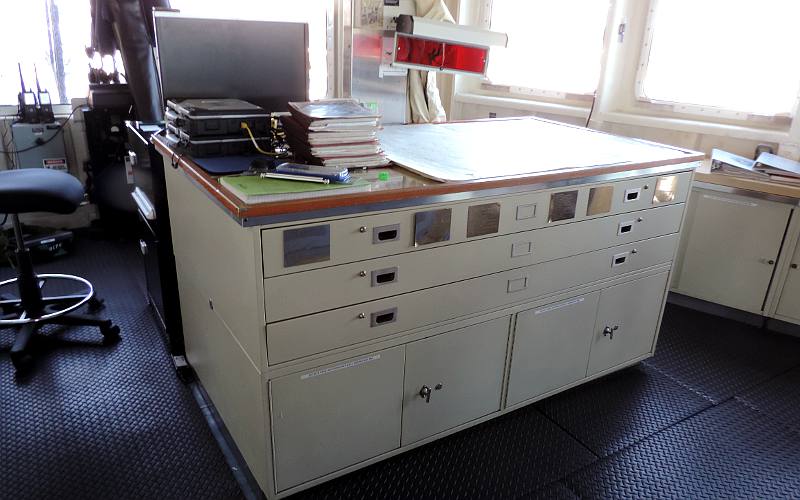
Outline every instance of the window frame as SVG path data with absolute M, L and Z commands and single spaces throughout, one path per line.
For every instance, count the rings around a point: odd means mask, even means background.
M 484 95 L 541 101 L 562 104 L 567 104 L 571 103 L 580 106 L 589 106 L 597 93 L 602 76 L 605 63 L 605 48 L 601 52 L 603 60 L 598 81 L 598 88 L 594 92 L 580 93 L 574 93 L 557 90 L 513 85 L 507 85 L 492 83 L 488 76 L 482 77 L 479 82 L 467 86 L 466 90 L 479 93 Z M 491 21 L 493 0 L 482 0 L 478 13 L 481 26 L 486 29 L 491 29 Z M 615 0 L 608 0 L 608 8 L 605 25 L 605 37 L 608 37 L 608 27 L 613 18 L 613 13 Z M 491 50 L 488 56 L 491 60 Z M 604 40 L 604 48 L 606 44 Z
M 755 113 L 713 106 L 655 99 L 647 96 L 644 90 L 644 84 L 650 59 L 650 54 L 655 28 L 655 14 L 659 4 L 659 0 L 650 0 L 647 15 L 644 34 L 642 38 L 638 67 L 635 75 L 634 90 L 634 96 L 637 107 L 659 112 L 692 117 L 696 119 L 704 119 L 715 118 L 719 120 L 731 122 L 747 122 L 773 126 L 789 126 L 794 118 L 792 112 L 787 113 L 771 114 Z

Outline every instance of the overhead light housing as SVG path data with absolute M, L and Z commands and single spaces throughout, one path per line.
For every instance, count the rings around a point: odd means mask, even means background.
M 397 22 L 393 66 L 432 71 L 477 75 L 485 76 L 488 63 L 489 46 L 507 46 L 508 36 L 504 33 L 494 32 L 469 26 L 464 26 L 407 15 L 399 15 Z

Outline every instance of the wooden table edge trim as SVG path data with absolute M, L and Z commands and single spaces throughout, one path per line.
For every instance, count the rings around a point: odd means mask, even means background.
M 294 200 L 288 200 L 250 205 L 245 204 L 189 158 L 183 155 L 177 154 L 158 137 L 153 137 L 153 142 L 157 150 L 171 159 L 171 167 L 179 166 L 235 217 L 239 219 L 284 214 L 308 212 L 333 208 L 361 205 L 368 205 L 424 197 L 534 184 L 631 171 L 675 164 L 688 163 L 701 160 L 705 157 L 700 153 L 685 153 L 684 156 L 648 162 L 613 164 L 503 178 L 459 182 L 439 183 L 418 187 L 394 189 L 376 192 L 367 192 Z

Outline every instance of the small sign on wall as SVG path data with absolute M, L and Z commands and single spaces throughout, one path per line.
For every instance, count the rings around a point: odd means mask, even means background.
M 46 158 L 42 160 L 43 168 L 62 171 L 66 172 L 68 169 L 67 162 L 66 158 Z

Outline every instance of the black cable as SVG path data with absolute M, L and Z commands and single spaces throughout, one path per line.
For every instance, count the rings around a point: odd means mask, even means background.
M 77 110 L 83 107 L 82 105 L 74 107 L 70 114 L 66 118 L 63 123 L 61 123 L 57 131 L 49 138 L 41 142 L 38 142 L 31 146 L 13 151 L 0 150 L 0 154 L 18 154 L 24 152 L 30 151 L 39 147 L 43 146 L 48 143 L 54 139 L 62 132 L 66 125 Z
M 586 121 L 585 128 L 588 128 L 595 108 L 596 98 L 596 90 L 593 94 L 592 101 L 590 109 L 589 114 Z

